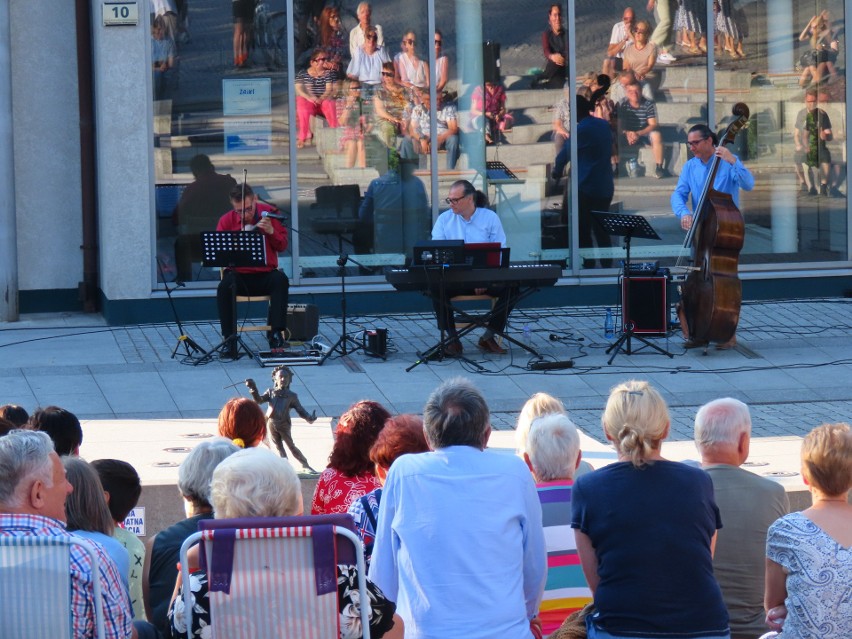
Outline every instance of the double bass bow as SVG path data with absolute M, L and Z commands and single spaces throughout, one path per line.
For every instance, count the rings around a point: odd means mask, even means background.
M 713 189 L 721 158 L 714 153 L 711 166 L 700 197 L 694 208 L 693 221 L 684 241 L 683 249 L 693 249 L 694 264 L 681 288 L 681 308 L 690 339 L 697 343 L 728 342 L 734 337 L 738 323 L 742 298 L 741 282 L 738 277 L 738 258 L 744 242 L 745 225 L 743 217 L 730 194 Z M 745 103 L 737 103 L 733 108 L 734 121 L 728 126 L 720 143 L 722 145 L 730 144 L 748 121 L 749 109 Z

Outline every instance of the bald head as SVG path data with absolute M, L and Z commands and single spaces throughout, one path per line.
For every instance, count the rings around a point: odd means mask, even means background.
M 694 436 L 696 446 L 702 458 L 702 464 L 728 464 L 738 466 L 745 462 L 748 457 L 751 427 L 750 412 L 747 405 L 740 401 L 732 398 L 722 398 L 710 402 L 701 407 L 696 414 Z

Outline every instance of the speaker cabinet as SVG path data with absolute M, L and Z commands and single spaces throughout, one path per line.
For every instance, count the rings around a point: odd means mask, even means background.
M 317 305 L 311 304 L 289 304 L 287 308 L 287 339 L 290 341 L 307 341 L 311 340 L 318 335 L 319 321 L 319 310 Z
M 667 277 L 634 277 L 622 280 L 622 314 L 623 326 L 628 327 L 632 322 L 635 334 L 660 335 L 666 335 L 668 323 L 667 286 Z

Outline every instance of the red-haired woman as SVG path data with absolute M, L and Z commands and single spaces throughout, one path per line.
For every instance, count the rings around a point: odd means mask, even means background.
M 428 452 L 429 448 L 424 432 L 422 419 L 416 415 L 404 414 L 389 419 L 370 450 L 370 458 L 374 465 L 377 477 L 383 486 L 392 462 L 404 454 Z M 349 507 L 348 511 L 355 521 L 356 531 L 361 538 L 365 552 L 365 560 L 368 568 L 373 548 L 382 488 L 380 487 L 353 501 Z
M 263 441 L 266 431 L 266 419 L 262 409 L 255 401 L 245 398 L 235 398 L 228 401 L 223 407 L 218 417 L 218 434 L 230 440 L 240 448 L 250 448 L 258 446 Z
M 369 456 L 369 452 L 390 414 L 381 404 L 373 401 L 359 401 L 351 406 L 340 418 L 336 429 L 335 440 L 329 459 L 329 465 L 320 475 L 312 501 L 311 514 L 323 514 L 346 513 L 351 502 L 381 486 Z

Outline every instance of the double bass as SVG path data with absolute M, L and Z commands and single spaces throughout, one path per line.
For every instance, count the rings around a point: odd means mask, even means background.
M 681 288 L 681 310 L 687 326 L 689 338 L 697 343 L 728 342 L 734 337 L 738 323 L 742 298 L 741 282 L 738 277 L 738 258 L 744 242 L 744 220 L 731 195 L 715 190 L 713 186 L 721 159 L 714 153 L 711 167 L 693 214 L 693 222 L 683 244 L 684 249 L 693 249 L 694 264 Z M 748 121 L 749 109 L 745 103 L 738 103 L 732 108 L 735 119 L 727 128 L 720 144 L 730 144 Z

